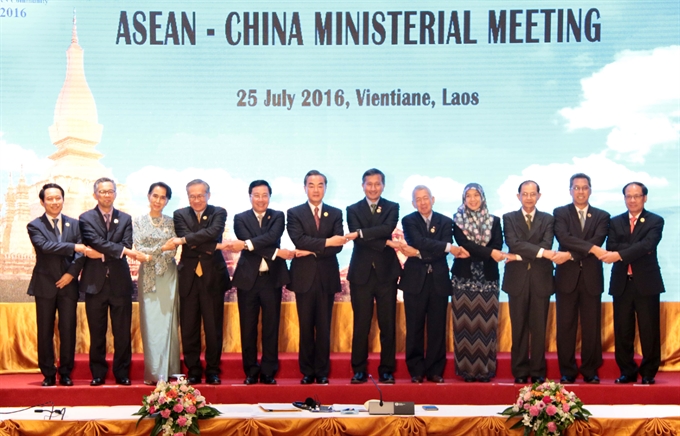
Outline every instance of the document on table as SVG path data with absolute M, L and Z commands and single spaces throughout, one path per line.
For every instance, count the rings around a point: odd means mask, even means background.
M 302 410 L 289 403 L 258 403 L 259 407 L 263 409 L 264 411 L 269 412 L 299 412 Z

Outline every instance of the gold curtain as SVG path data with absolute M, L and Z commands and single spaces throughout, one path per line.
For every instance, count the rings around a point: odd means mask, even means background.
M 0 303 L 0 373 L 38 372 L 37 359 L 35 309 L 34 303 Z M 680 371 L 680 302 L 662 302 L 661 309 L 662 371 Z M 337 302 L 333 310 L 332 337 L 332 352 L 351 352 L 351 346 L 353 313 L 349 302 Z M 298 321 L 295 303 L 282 303 L 279 340 L 281 353 L 298 351 Z M 237 303 L 224 303 L 224 336 L 223 351 L 227 353 L 238 353 L 241 347 Z M 602 303 L 602 343 L 604 352 L 614 352 L 613 313 L 612 302 Z M 501 303 L 499 313 L 498 352 L 509 352 L 511 347 L 511 329 L 507 303 Z M 84 303 L 78 303 L 78 315 L 76 353 L 87 353 L 89 349 L 89 336 Z M 137 303 L 133 303 L 132 346 L 134 354 L 143 352 L 139 323 L 139 311 Z M 403 303 L 397 304 L 397 352 L 403 352 L 405 345 L 405 324 Z M 555 352 L 555 306 L 551 302 L 547 332 L 548 351 Z M 379 351 L 379 333 L 375 316 L 368 343 L 371 351 Z M 447 347 L 449 352 L 453 352 L 452 315 L 448 310 Z M 108 352 L 113 353 L 113 339 L 109 330 L 107 340 Z M 636 352 L 640 353 L 640 342 L 636 340 Z M 58 338 L 55 334 L 55 351 L 58 351 Z
M 514 421 L 506 422 L 504 417 L 432 417 L 410 416 L 328 418 L 324 417 L 289 419 L 220 418 L 200 421 L 201 436 L 222 435 L 226 434 L 233 435 L 352 435 L 373 436 L 392 435 L 415 436 L 460 434 L 478 436 L 519 436 L 523 434 L 523 429 L 509 430 Z M 0 436 L 98 436 L 113 435 L 146 436 L 150 434 L 154 421 L 148 418 L 135 427 L 136 420 L 100 421 L 20 421 L 8 420 L 0 422 Z M 644 436 L 648 435 L 667 436 L 680 434 L 680 417 L 670 418 L 641 418 L 637 419 L 593 418 L 587 423 L 578 421 L 565 432 L 565 436 L 606 436 L 611 435 Z

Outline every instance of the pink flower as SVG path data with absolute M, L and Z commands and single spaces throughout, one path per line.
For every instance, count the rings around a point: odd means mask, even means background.
M 174 436 L 186 436 L 185 434 L 181 432 L 178 432 L 173 435 Z
M 546 404 L 541 401 L 540 401 L 536 404 L 536 407 L 540 408 L 539 409 L 539 410 L 543 410 L 546 406 Z
M 155 406 L 150 406 L 148 411 L 151 415 L 152 414 L 156 412 L 156 410 Z
M 531 416 L 535 417 L 539 415 L 540 411 L 538 407 L 534 406 L 531 406 L 529 410 Z
M 171 414 L 171 410 L 167 409 L 165 409 L 160 412 L 161 416 L 165 419 L 169 418 Z
M 562 405 L 562 409 L 564 413 L 569 412 L 570 408 L 569 404 L 567 403 L 563 403 Z
M 177 403 L 172 409 L 174 412 L 179 413 L 183 411 L 184 409 L 183 405 L 181 403 Z
M 176 423 L 181 427 L 183 427 L 186 425 L 187 419 L 186 417 L 182 416 L 181 416 L 177 419 Z
M 196 407 L 193 405 L 191 405 L 187 407 L 186 410 L 188 413 L 193 414 L 196 412 Z
M 525 403 L 523 406 L 524 409 L 527 410 L 530 408 L 530 403 Z
M 555 433 L 557 429 L 557 425 L 553 422 L 549 422 L 547 425 L 547 430 L 552 433 Z
M 200 391 L 198 389 L 194 389 L 194 393 L 193 391 L 194 396 L 198 397 L 199 396 L 201 395 Z
M 552 398 L 551 400 L 550 396 L 544 396 L 542 400 L 544 403 L 548 404 L 552 402 Z
M 546 413 L 550 416 L 552 416 L 556 414 L 557 413 L 557 409 L 554 405 L 550 404 L 546 409 Z

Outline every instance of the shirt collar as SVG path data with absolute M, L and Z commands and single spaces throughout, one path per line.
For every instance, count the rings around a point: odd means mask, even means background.
M 320 215 L 323 208 L 323 202 L 318 205 L 318 206 L 315 206 L 308 201 L 308 206 L 309 204 L 310 209 L 312 212 L 313 215 L 314 213 L 314 209 L 317 207 L 319 208 L 319 213 Z
M 54 219 L 58 219 L 58 223 L 62 223 L 62 228 L 63 226 L 63 220 L 62 213 L 60 213 L 55 217 L 50 216 L 49 214 L 45 213 L 45 215 L 48 221 L 54 229 Z
M 531 219 L 533 222 L 537 209 L 534 209 L 533 212 L 530 213 L 526 211 L 522 208 L 522 213 L 525 218 L 527 214 L 531 216 Z
M 433 216 L 433 212 L 431 212 L 427 217 L 419 213 L 423 220 L 427 223 L 429 220 L 430 224 Z
M 575 210 L 576 208 L 577 212 L 582 210 L 584 213 L 584 214 L 588 215 L 587 214 L 589 208 L 589 205 L 586 205 L 585 207 L 581 209 L 576 206 L 575 205 Z
M 380 198 L 375 202 L 371 202 L 366 196 L 365 198 L 366 202 L 368 203 L 369 207 L 374 204 L 377 205 L 379 203 L 380 199 Z

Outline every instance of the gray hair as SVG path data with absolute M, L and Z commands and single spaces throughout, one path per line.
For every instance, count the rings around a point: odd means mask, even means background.
M 426 190 L 427 191 L 430 198 L 432 197 L 432 195 L 431 191 L 427 186 L 423 185 L 419 185 L 415 186 L 412 192 L 412 201 L 415 201 L 415 193 L 418 191 L 422 190 Z
M 111 179 L 106 177 L 104 177 L 97 179 L 94 183 L 93 188 L 93 192 L 97 194 L 98 189 L 98 185 L 102 183 L 108 182 L 112 183 L 114 187 L 114 191 L 117 189 L 114 180 Z
M 190 187 L 194 185 L 201 184 L 205 187 L 205 191 L 208 195 L 210 192 L 210 186 L 204 181 L 200 179 L 195 179 L 186 184 L 188 185 L 186 185 L 187 192 Z

